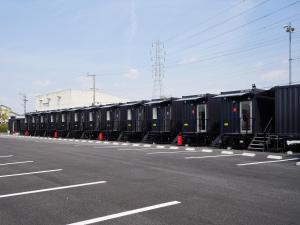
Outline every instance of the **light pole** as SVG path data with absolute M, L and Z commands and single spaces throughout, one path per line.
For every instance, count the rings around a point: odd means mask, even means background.
M 295 28 L 292 27 L 290 22 L 289 25 L 286 25 L 282 28 L 286 29 L 284 30 L 289 33 L 289 85 L 293 84 L 292 83 L 292 64 L 291 49 L 291 45 L 292 33 L 294 32 Z
M 92 87 L 93 91 L 93 101 L 92 105 L 95 106 L 95 101 L 96 103 L 95 98 L 96 86 L 95 82 L 96 84 L 96 75 L 92 74 L 94 75 L 90 74 L 87 74 L 88 77 L 92 77 L 93 81 L 93 89 Z

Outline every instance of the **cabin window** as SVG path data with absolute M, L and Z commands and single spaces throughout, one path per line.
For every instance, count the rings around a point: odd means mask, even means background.
M 54 121 L 54 116 L 52 114 L 50 117 L 50 122 L 53 123 Z
M 62 114 L 61 117 L 62 122 L 65 122 L 65 114 Z
M 206 132 L 207 122 L 207 111 L 206 104 L 200 104 L 198 105 L 197 106 L 197 132 Z
M 25 116 L 25 123 L 27 123 L 27 118 Z
M 44 117 L 42 115 L 40 118 L 40 122 L 43 123 L 44 123 Z
M 32 123 L 35 123 L 35 117 L 32 117 Z
M 250 101 L 243 101 L 245 102 L 240 102 L 240 127 L 241 133 L 252 133 L 252 102 Z
M 106 114 L 107 121 L 110 121 L 110 111 L 107 111 Z
M 127 120 L 132 120 L 132 110 L 131 109 L 127 109 Z
M 152 119 L 155 120 L 156 120 L 158 116 L 157 113 L 157 108 L 155 107 L 153 108 L 152 109 Z
M 90 122 L 93 121 L 93 113 L 91 112 L 89 112 L 89 120 Z
M 74 113 L 74 122 L 78 122 L 78 113 Z

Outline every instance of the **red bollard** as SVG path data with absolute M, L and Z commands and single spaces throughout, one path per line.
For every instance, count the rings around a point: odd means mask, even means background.
M 103 135 L 101 131 L 99 134 L 99 141 L 102 141 L 103 139 Z
M 181 145 L 180 146 L 184 143 L 183 142 L 182 134 L 180 133 L 177 138 L 177 145 Z
M 54 133 L 54 138 L 58 138 L 58 132 L 56 130 Z
M 26 129 L 25 134 L 25 136 L 29 136 L 29 133 Z

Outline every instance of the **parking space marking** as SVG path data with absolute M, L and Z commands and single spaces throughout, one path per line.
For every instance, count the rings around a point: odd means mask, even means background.
M 261 164 L 274 163 L 279 162 L 292 161 L 299 160 L 300 158 L 292 158 L 290 159 L 279 160 L 265 161 L 256 162 L 246 163 L 236 164 L 237 166 L 241 166 L 254 165 Z
M 226 154 L 231 155 L 235 153 L 232 151 L 222 151 L 221 154 Z
M 37 193 L 53 191 L 59 190 L 68 189 L 79 187 L 89 186 L 99 184 L 103 184 L 107 182 L 105 181 L 99 181 L 95 182 L 85 183 L 80 184 L 64 186 L 51 188 L 35 190 L 33 191 L 20 192 L 16 193 L 1 195 L 0 194 L 0 199 L 3 198 L 13 197 L 23 195 L 33 194 Z
M 188 150 L 185 150 L 181 151 L 171 151 L 157 152 L 151 152 L 146 154 L 169 154 L 184 153 L 198 153 L 201 151 L 194 151 Z
M 243 154 L 231 154 L 229 155 L 223 154 L 221 155 L 206 156 L 201 156 L 197 157 L 199 156 L 189 157 L 184 157 L 187 159 L 201 159 L 212 158 L 225 157 L 240 156 Z
M 6 158 L 13 157 L 13 155 L 7 155 L 3 156 L 0 156 L 0 158 Z
M 267 158 L 270 159 L 274 159 L 279 160 L 283 159 L 283 157 L 279 155 L 268 155 Z
M 46 173 L 55 172 L 62 171 L 62 169 L 55 169 L 53 170 L 46 170 L 42 171 L 30 172 L 25 173 L 13 174 L 4 175 L 0 175 L 0 178 L 10 177 L 21 176 L 35 174 L 39 174 Z
M 35 161 L 21 161 L 19 162 L 13 162 L 0 164 L 0 166 L 10 165 L 19 164 L 32 163 Z
M 121 151 L 143 151 L 152 150 L 156 150 L 156 148 L 119 148 L 116 150 Z
M 132 210 L 119 213 L 105 216 L 87 220 L 79 222 L 68 224 L 69 225 L 87 225 L 91 224 L 105 221 L 122 217 L 140 213 L 156 209 L 167 207 L 175 205 L 182 203 L 178 201 L 170 201 L 172 202 L 168 202 L 150 206 L 142 208 Z
M 210 153 L 214 151 L 210 149 L 202 149 L 202 152 Z

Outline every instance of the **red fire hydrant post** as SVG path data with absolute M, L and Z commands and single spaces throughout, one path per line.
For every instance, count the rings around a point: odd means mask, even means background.
M 56 130 L 54 133 L 54 138 L 58 138 L 58 132 Z
M 102 141 L 103 139 L 103 135 L 101 131 L 99 134 L 99 141 Z
M 181 146 L 183 143 L 183 141 L 182 134 L 180 133 L 177 138 L 177 145 Z

